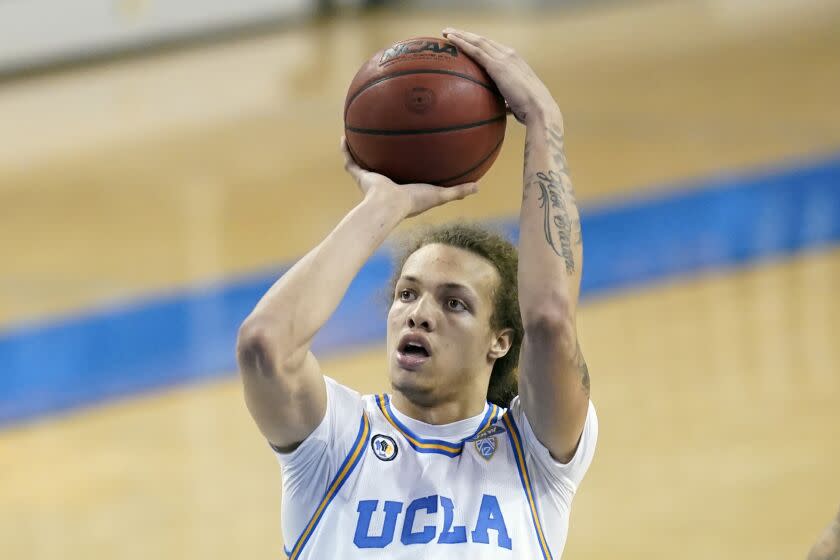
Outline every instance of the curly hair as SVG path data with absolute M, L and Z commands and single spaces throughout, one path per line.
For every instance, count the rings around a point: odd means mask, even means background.
M 462 223 L 457 223 L 423 230 L 417 235 L 407 241 L 397 259 L 391 284 L 391 304 L 395 295 L 395 287 L 405 263 L 410 256 L 425 245 L 438 243 L 462 249 L 473 253 L 489 261 L 498 271 L 500 282 L 493 294 L 494 300 L 494 308 L 490 320 L 490 326 L 496 330 L 509 328 L 513 331 L 510 349 L 506 355 L 496 360 L 493 366 L 488 387 L 487 400 L 502 407 L 508 407 L 513 398 L 518 392 L 517 369 L 520 349 L 524 334 L 519 308 L 517 280 L 518 252 L 515 246 L 502 236 L 479 226 Z

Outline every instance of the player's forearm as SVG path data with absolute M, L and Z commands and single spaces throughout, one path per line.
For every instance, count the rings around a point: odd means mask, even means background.
M 384 241 L 392 230 L 404 217 L 404 209 L 395 207 L 393 203 L 371 194 L 349 212 L 329 235 L 282 276 L 262 298 L 244 324 L 240 334 L 257 331 L 261 337 L 270 341 L 274 353 L 279 356 L 290 355 L 309 345 L 312 338 L 327 321 L 339 304 L 354 277 L 372 254 Z
M 520 215 L 519 300 L 524 325 L 543 319 L 546 313 L 563 314 L 572 319 L 578 300 L 582 263 L 582 241 L 579 215 L 571 180 L 566 163 L 563 119 L 558 109 L 552 107 L 527 122 L 522 203 Z

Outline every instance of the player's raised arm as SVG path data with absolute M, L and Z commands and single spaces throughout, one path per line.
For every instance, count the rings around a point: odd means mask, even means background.
M 520 355 L 520 396 L 526 416 L 537 437 L 559 461 L 566 461 L 574 455 L 586 418 L 589 399 L 589 375 L 577 339 L 575 316 L 579 293 L 582 263 L 582 243 L 579 217 L 564 150 L 564 126 L 560 110 L 546 87 L 524 60 L 510 48 L 474 34 L 455 30 L 445 30 L 444 35 L 483 66 L 496 83 L 518 121 L 527 125 L 526 137 L 522 204 L 520 213 L 519 302 L 525 334 Z
M 336 309 L 354 277 L 366 261 L 400 221 L 431 208 L 476 192 L 477 186 L 473 183 L 447 188 L 425 185 L 396 185 L 386 177 L 363 170 L 355 164 L 342 143 L 346 161 L 345 168 L 356 181 L 364 197 L 322 242 L 309 252 L 272 286 L 241 326 L 237 343 L 237 357 L 244 385 L 247 406 L 262 432 L 271 443 L 280 448 L 292 448 L 308 436 L 318 425 L 325 413 L 326 401 L 325 383 L 317 361 L 309 350 L 312 339 Z

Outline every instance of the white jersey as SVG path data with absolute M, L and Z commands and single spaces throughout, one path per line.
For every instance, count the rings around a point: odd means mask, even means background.
M 328 401 L 325 417 L 316 429 L 292 454 L 277 453 L 283 473 L 282 526 L 286 556 L 292 559 L 395 559 L 456 558 L 463 560 L 559 559 L 565 545 L 572 499 L 592 459 L 598 434 L 598 421 L 591 401 L 578 449 L 568 464 L 557 463 L 535 436 L 516 397 L 508 410 L 489 403 L 481 415 L 440 427 L 413 420 L 395 410 L 387 394 L 363 396 L 326 377 Z

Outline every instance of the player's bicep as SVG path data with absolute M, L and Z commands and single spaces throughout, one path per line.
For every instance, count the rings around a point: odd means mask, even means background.
M 271 444 L 281 449 L 291 449 L 309 436 L 323 419 L 326 411 L 327 398 L 325 381 L 316 358 L 308 349 L 300 349 L 301 356 L 292 356 L 282 364 L 265 364 L 259 365 L 240 363 L 246 404 L 259 429 Z
M 545 332 L 530 332 L 525 334 L 520 355 L 520 393 L 524 410 L 536 435 L 543 445 L 550 450 L 555 459 L 564 462 L 574 454 L 586 418 L 589 401 L 589 379 L 588 370 L 580 352 L 576 334 L 549 330 Z

